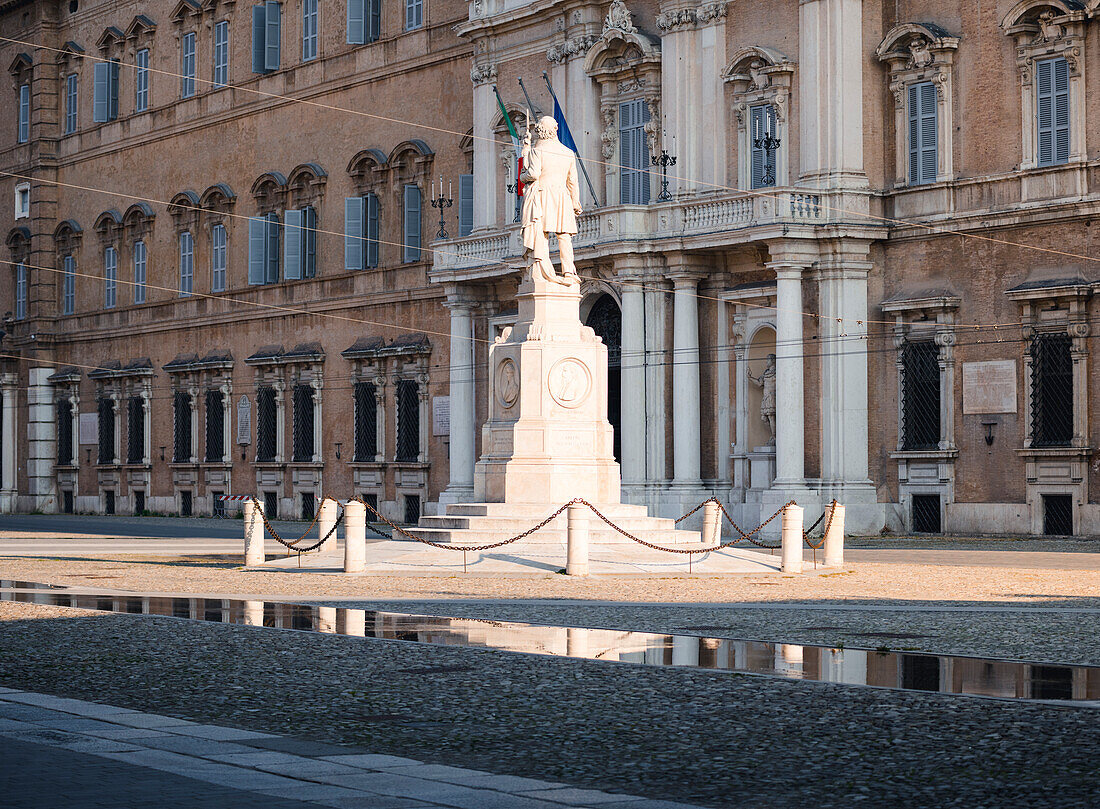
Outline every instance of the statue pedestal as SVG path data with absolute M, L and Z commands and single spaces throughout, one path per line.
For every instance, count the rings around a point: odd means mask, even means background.
M 607 418 L 607 349 L 591 329 L 582 325 L 579 317 L 580 287 L 525 279 L 517 295 L 519 310 L 516 325 L 489 348 L 489 415 L 483 429 L 482 455 L 475 468 L 475 501 L 486 503 L 561 504 L 577 496 L 595 503 L 616 504 L 620 502 L 620 469 L 613 456 L 613 430 Z

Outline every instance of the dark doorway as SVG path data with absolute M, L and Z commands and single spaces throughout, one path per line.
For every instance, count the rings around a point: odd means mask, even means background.
M 1048 535 L 1069 535 L 1073 534 L 1072 517 L 1072 495 L 1053 494 L 1051 495 L 1042 495 L 1044 513 L 1043 534 Z
M 315 513 L 315 497 L 313 492 L 303 492 L 301 495 L 301 519 L 305 521 L 313 520 Z
M 184 517 L 191 517 L 193 514 L 193 504 L 192 491 L 185 490 L 180 492 L 180 514 Z
M 142 490 L 136 490 L 134 493 L 134 515 L 141 515 L 146 509 L 145 492 Z
M 940 497 L 937 493 L 930 495 L 912 495 L 912 530 L 916 533 L 941 533 Z
M 264 491 L 264 513 L 269 520 L 278 519 L 278 506 L 279 500 L 277 492 Z
M 110 490 L 104 491 L 105 511 L 106 515 L 115 515 L 115 492 Z
M 621 461 L 621 375 L 621 351 L 622 317 L 619 305 L 611 295 L 603 294 L 594 304 L 589 312 L 585 325 L 593 329 L 597 336 L 601 338 L 608 349 L 608 419 L 614 429 L 613 448 L 615 461 Z
M 63 490 L 63 513 L 70 514 L 74 513 L 74 495 L 72 490 Z

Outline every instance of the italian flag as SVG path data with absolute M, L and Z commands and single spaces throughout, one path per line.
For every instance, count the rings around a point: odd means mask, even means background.
M 515 179 L 518 197 L 523 195 L 523 186 L 520 180 L 522 172 L 522 141 L 517 132 L 511 117 L 508 112 L 503 102 L 495 85 L 494 86 L 494 92 L 501 113 L 507 126 L 510 137 L 512 141 L 516 156 L 517 173 Z

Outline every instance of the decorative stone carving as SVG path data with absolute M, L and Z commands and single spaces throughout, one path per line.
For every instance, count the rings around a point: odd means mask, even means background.
M 517 401 L 519 394 L 519 387 L 517 371 L 514 361 L 507 357 L 497 366 L 496 383 L 497 400 L 504 409 L 512 407 Z M 504 342 L 499 337 L 497 342 Z
M 921 69 L 932 64 L 934 60 L 933 55 L 929 48 L 929 41 L 923 37 L 915 37 L 910 40 L 908 47 L 910 54 L 910 58 L 907 64 L 907 69 Z
M 581 360 L 570 357 L 558 360 L 552 368 L 548 376 L 548 388 L 551 396 L 557 404 L 570 409 L 578 407 L 586 400 L 591 390 L 591 374 L 586 366 Z
M 1040 14 L 1036 20 L 1039 30 L 1033 41 L 1035 43 L 1045 43 L 1054 41 L 1060 39 L 1066 35 L 1066 30 L 1065 26 L 1055 22 L 1056 16 L 1052 11 L 1048 10 Z
M 678 9 L 680 10 L 661 12 L 655 19 L 656 28 L 663 34 L 667 34 L 682 29 L 694 27 L 697 17 L 697 13 L 696 9 Z
M 623 0 L 612 0 L 604 25 L 604 33 L 613 30 L 629 34 L 636 33 L 637 30 L 632 21 L 632 15 L 627 8 Z
M 610 106 L 606 106 L 601 109 L 601 115 L 604 126 L 601 136 L 602 145 L 601 150 L 604 159 L 609 161 L 614 157 L 618 136 L 618 132 L 616 126 L 616 112 L 614 108 Z
M 481 65 L 475 64 L 471 69 L 470 77 L 474 86 L 496 81 L 497 75 L 497 69 L 495 64 L 490 63 Z
M 547 59 L 552 63 L 559 64 L 564 62 L 573 56 L 586 54 L 600 37 L 595 35 L 582 35 L 550 47 L 547 51 Z

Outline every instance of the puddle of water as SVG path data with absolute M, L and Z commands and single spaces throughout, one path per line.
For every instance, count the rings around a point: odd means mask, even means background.
M 645 632 L 541 625 L 274 602 L 199 598 L 181 598 L 58 592 L 56 586 L 0 580 L 0 599 L 119 613 L 140 614 L 450 646 L 476 648 L 655 666 L 686 667 L 852 685 L 1010 699 L 1079 702 L 1100 700 L 1100 667 L 1052 665 L 1005 660 L 752 641 Z M 452 667 L 440 667 L 415 673 L 443 673 Z

